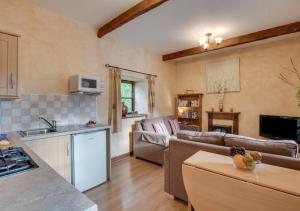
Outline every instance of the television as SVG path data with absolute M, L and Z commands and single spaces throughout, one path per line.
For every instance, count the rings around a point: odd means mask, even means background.
M 260 125 L 259 132 L 260 136 L 277 140 L 284 140 L 282 139 L 294 140 L 298 143 L 300 143 L 300 117 L 279 116 L 261 115 L 260 116 Z

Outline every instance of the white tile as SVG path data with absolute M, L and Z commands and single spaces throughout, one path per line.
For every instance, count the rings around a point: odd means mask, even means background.
M 12 112 L 12 116 L 21 116 L 21 109 L 13 109 Z

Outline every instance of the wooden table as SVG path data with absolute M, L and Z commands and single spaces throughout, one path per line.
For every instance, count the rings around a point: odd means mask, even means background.
M 183 178 L 189 201 L 195 210 L 212 211 L 286 211 L 300 211 L 300 171 L 280 167 L 264 164 L 259 164 L 256 169 L 252 172 L 245 170 L 236 169 L 233 165 L 232 158 L 225 156 L 207 152 L 199 151 L 184 162 L 183 167 Z

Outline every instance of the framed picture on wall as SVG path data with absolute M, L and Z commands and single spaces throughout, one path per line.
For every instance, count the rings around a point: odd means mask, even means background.
M 228 59 L 220 61 L 218 61 L 206 64 L 206 87 L 207 93 L 217 93 L 222 89 L 226 91 L 224 92 L 239 92 L 240 90 L 240 59 L 238 58 L 234 58 L 232 59 Z

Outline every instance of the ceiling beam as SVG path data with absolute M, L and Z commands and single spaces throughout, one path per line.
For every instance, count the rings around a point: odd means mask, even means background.
M 118 28 L 132 20 L 137 17 L 155 8 L 169 0 L 144 0 L 129 9 L 128 10 L 109 22 L 102 26 L 98 31 L 98 37 L 100 38 Z
M 300 30 L 300 22 L 297 22 L 285 25 L 284 25 L 277 27 L 264 30 L 248 34 L 232 38 L 231 38 L 224 40 L 218 47 L 215 43 L 211 43 L 209 49 L 205 50 L 200 46 L 180 51 L 168 54 L 162 56 L 163 61 L 173 60 L 178 58 L 185 57 L 193 55 L 200 54 L 210 51 L 231 47 L 244 44 L 262 40 L 275 37 L 292 33 L 299 32 Z

